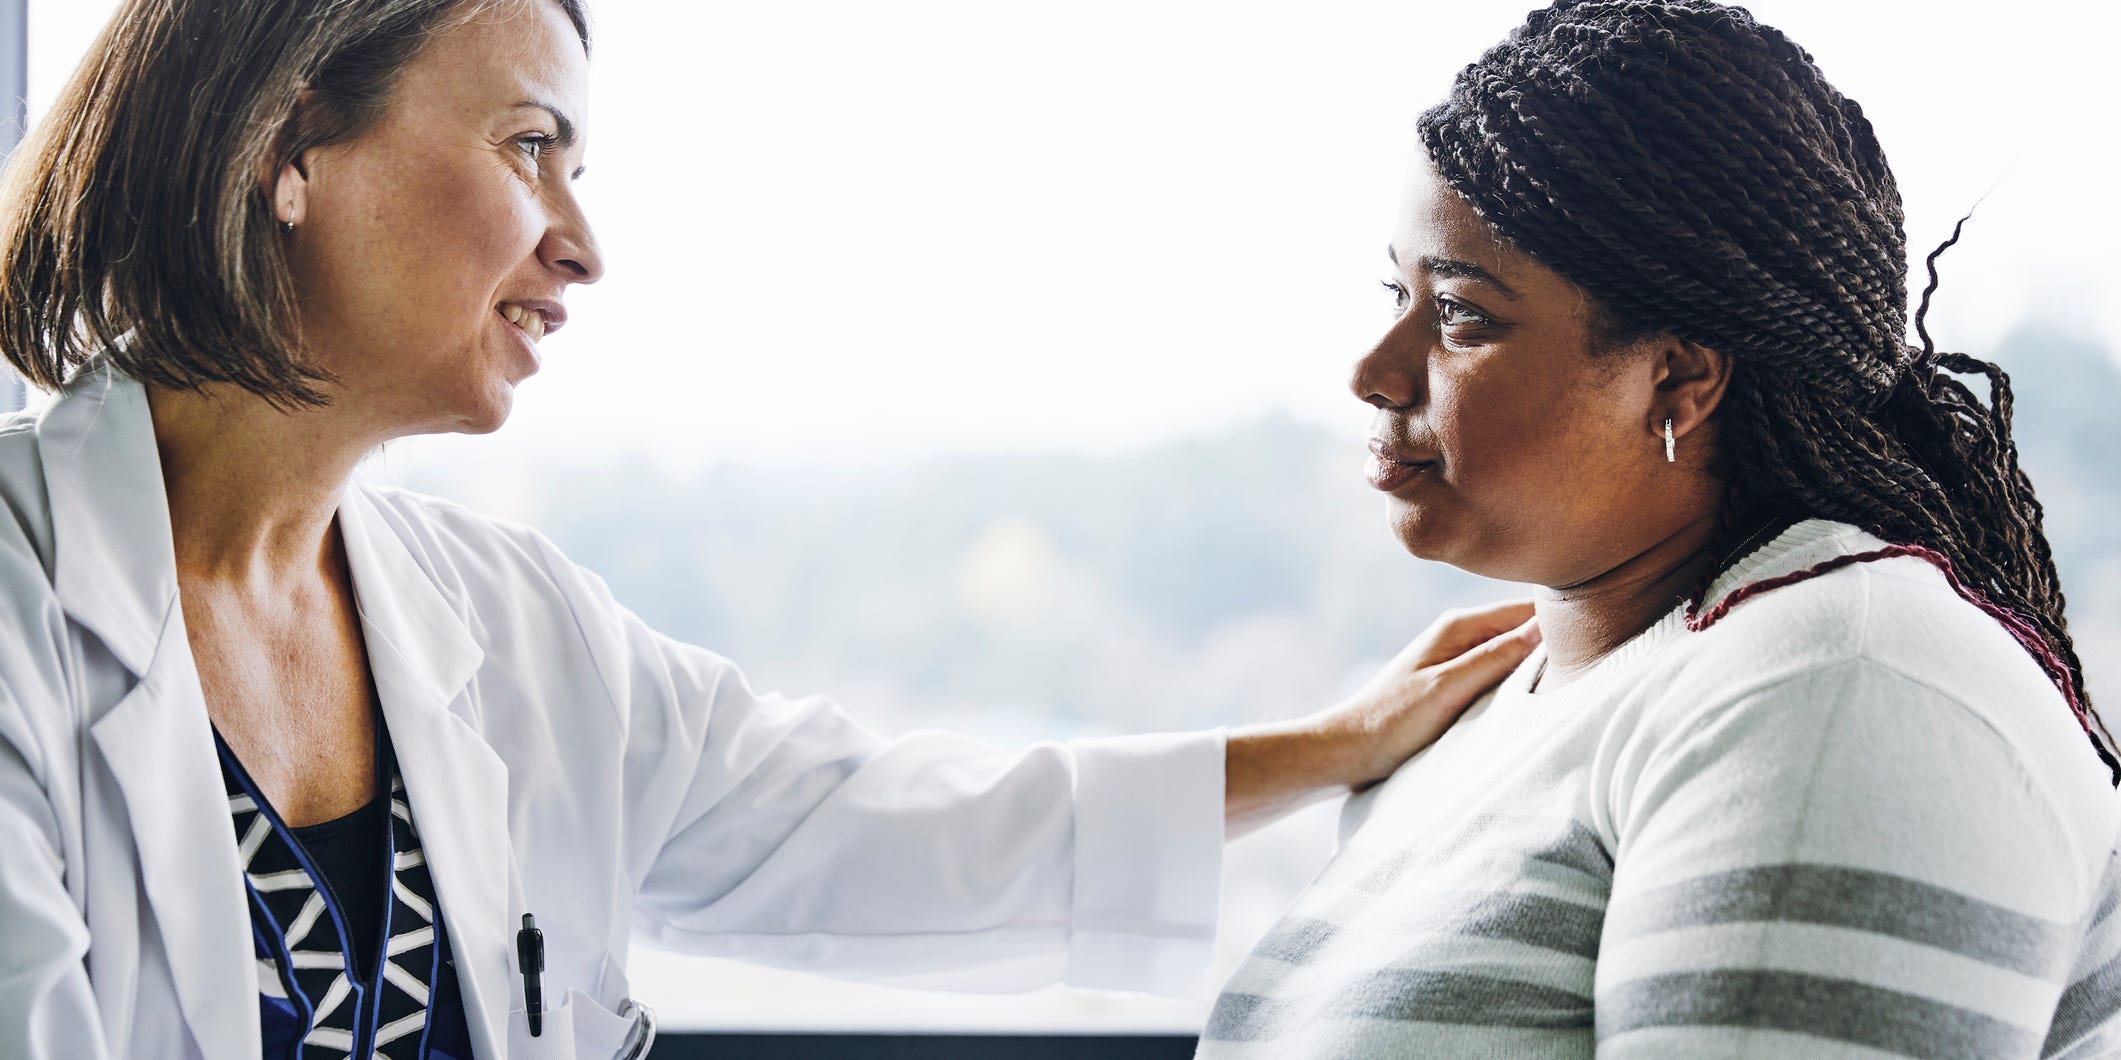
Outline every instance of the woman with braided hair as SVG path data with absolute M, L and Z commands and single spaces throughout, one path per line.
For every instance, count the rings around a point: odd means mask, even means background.
M 2121 1054 L 2121 874 L 2115 858 L 2120 764 L 2086 696 L 2036 498 L 2011 442 L 2009 380 L 1994 364 L 1934 349 L 1918 311 L 1909 347 L 1901 199 L 1870 123 L 1795 44 L 1742 9 L 1696 0 L 1557 0 L 1459 74 L 1448 98 L 1421 116 L 1419 151 L 1390 248 L 1394 320 L 1353 371 L 1354 394 L 1376 408 L 1370 473 L 1409 552 L 1486 575 L 1534 583 L 1544 643 L 1500 688 L 1386 782 L 1349 801 L 1338 855 L 1228 982 L 1203 1037 L 1201 1057 L 2089 1057 Z M 1986 400 L 1956 375 L 1985 376 Z

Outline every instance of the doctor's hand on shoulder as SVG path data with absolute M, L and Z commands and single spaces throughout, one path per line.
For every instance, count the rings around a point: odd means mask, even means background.
M 1522 662 L 1541 640 L 1530 601 L 1515 601 L 1444 613 L 1344 703 L 1289 722 L 1231 731 L 1226 766 L 1229 831 L 1233 837 L 1308 801 L 1383 781 L 1409 757 L 1433 743 L 1469 706 Z

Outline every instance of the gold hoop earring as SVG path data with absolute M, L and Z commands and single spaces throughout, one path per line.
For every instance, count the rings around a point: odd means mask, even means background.
M 1673 430 L 1673 419 L 1668 417 L 1663 421 L 1664 433 L 1665 455 L 1668 463 L 1676 462 L 1676 441 Z

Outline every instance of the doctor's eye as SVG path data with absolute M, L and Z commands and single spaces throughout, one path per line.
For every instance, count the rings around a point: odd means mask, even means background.
M 517 137 L 514 142 L 529 158 L 534 165 L 542 161 L 543 153 L 557 145 L 557 138 L 549 134 L 537 133 Z

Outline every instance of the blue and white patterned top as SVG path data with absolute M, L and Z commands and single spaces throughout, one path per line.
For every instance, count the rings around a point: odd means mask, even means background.
M 262 1056 L 271 1060 L 368 1060 L 471 1060 L 468 1026 L 432 881 L 380 716 L 376 720 L 378 774 L 387 777 L 390 805 L 389 850 L 377 849 L 375 881 L 390 880 L 381 933 L 386 941 L 367 976 L 357 973 L 344 905 L 294 834 L 271 807 L 217 733 L 216 740 L 248 894 L 255 954 L 259 965 Z

